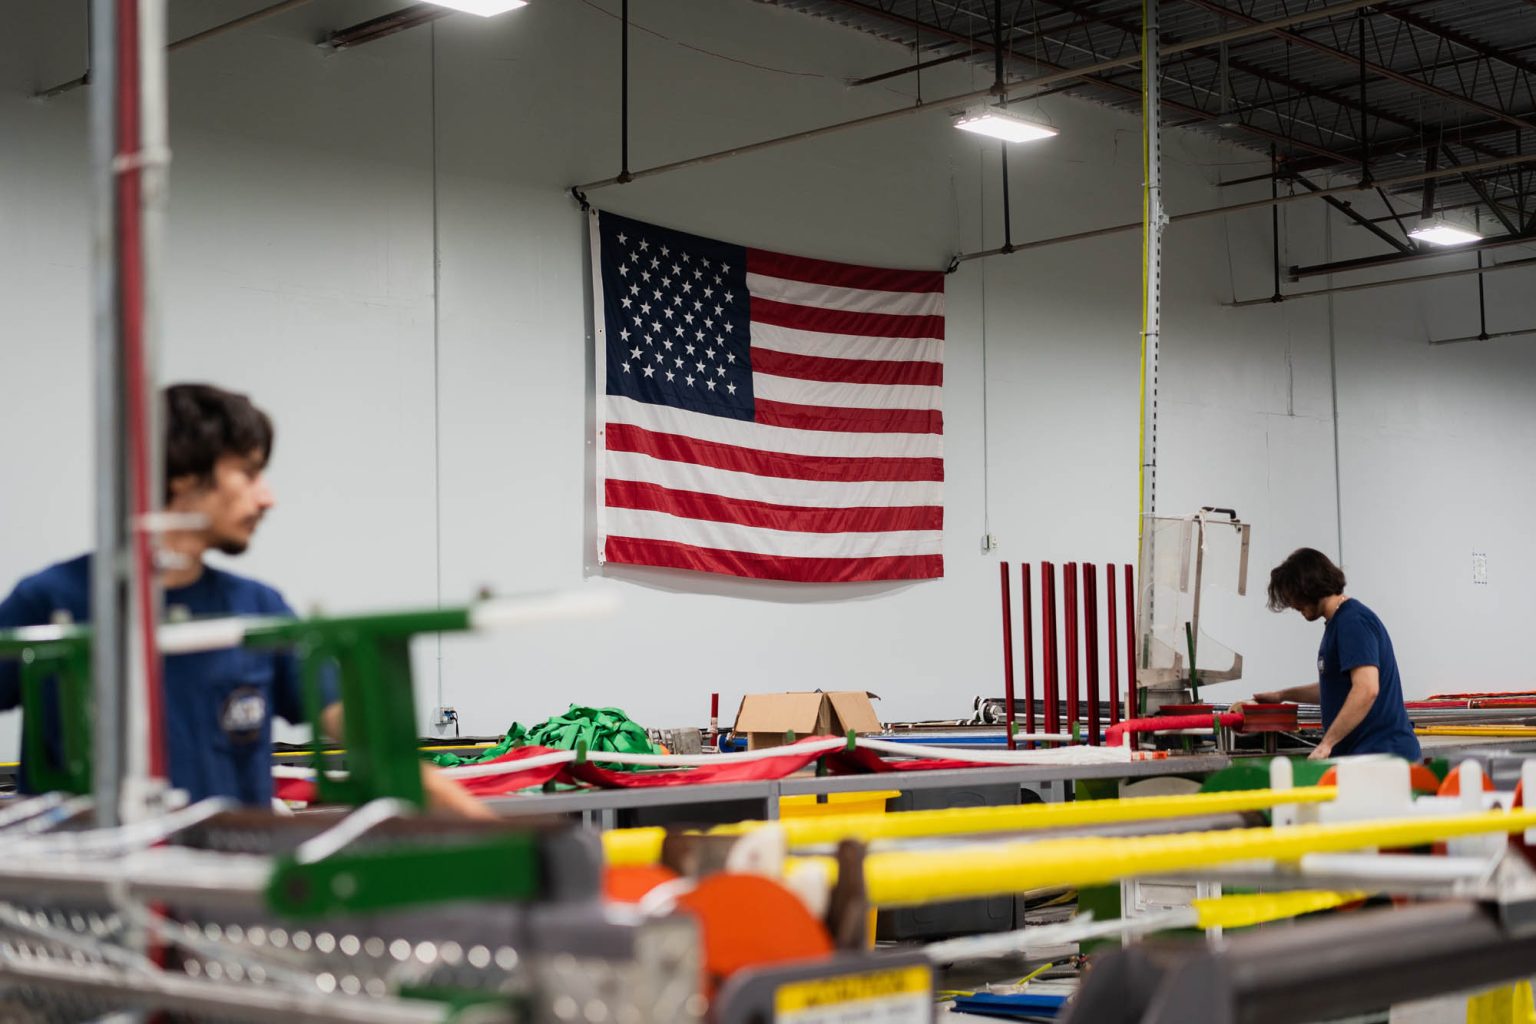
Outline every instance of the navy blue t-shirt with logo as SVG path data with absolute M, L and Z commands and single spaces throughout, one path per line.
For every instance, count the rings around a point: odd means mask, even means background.
M 1379 689 L 1373 705 L 1359 725 L 1334 747 L 1334 755 L 1386 753 L 1416 761 L 1422 752 L 1405 707 L 1401 681 L 1391 640 L 1379 617 L 1355 598 L 1344 601 L 1327 623 L 1318 656 L 1322 720 L 1325 731 L 1332 725 L 1351 691 L 1350 671 L 1356 667 L 1375 666 L 1379 673 Z
M 291 651 L 229 649 L 168 656 L 164 662 L 164 708 L 170 782 L 187 791 L 193 801 L 219 795 L 253 806 L 269 806 L 272 795 L 271 748 L 272 714 L 296 724 L 306 719 L 297 658 Z M 49 624 L 61 610 L 74 622 L 88 622 L 90 609 L 90 555 L 55 565 L 22 580 L 0 605 L 0 628 Z M 292 612 L 279 593 L 267 585 L 207 565 L 192 585 L 165 590 L 165 606 L 198 617 L 239 615 L 292 616 Z M 0 711 L 20 706 L 19 672 L 15 661 L 0 660 Z M 326 704 L 335 699 L 333 680 L 327 680 Z

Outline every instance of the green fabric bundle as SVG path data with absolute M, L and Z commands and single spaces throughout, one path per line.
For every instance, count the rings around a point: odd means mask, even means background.
M 575 749 L 584 740 L 589 753 L 608 752 L 649 754 L 656 752 L 649 740 L 645 729 L 630 719 L 622 710 L 614 708 L 593 708 L 572 704 L 563 715 L 553 717 L 527 730 L 515 721 L 500 742 L 476 756 L 468 757 L 447 753 L 434 754 L 431 760 L 441 768 L 482 763 L 503 756 L 514 748 L 531 745 L 560 749 Z

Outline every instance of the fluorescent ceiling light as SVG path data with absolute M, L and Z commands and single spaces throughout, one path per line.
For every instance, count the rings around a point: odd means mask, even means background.
M 1416 240 L 1439 246 L 1453 246 L 1481 240 L 1483 236 L 1480 233 L 1439 220 L 1424 220 L 1408 236 Z
M 1056 128 L 1022 116 L 1002 108 L 983 106 L 968 111 L 955 121 L 955 127 L 965 131 L 1000 139 L 1006 142 L 1028 142 L 1055 136 L 1059 133 Z
M 526 6 L 529 0 L 430 0 L 438 5 L 484 17 L 488 17 Z

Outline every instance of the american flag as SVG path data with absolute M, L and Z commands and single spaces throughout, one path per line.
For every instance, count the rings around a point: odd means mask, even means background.
M 855 266 L 746 248 L 594 211 L 591 224 L 596 337 L 598 560 L 754 577 L 814 583 L 942 577 L 942 479 L 943 273 Z

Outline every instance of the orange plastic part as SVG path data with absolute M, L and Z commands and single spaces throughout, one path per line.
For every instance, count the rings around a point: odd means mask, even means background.
M 714 985 L 746 967 L 830 955 L 834 945 L 824 925 L 808 911 L 800 899 L 777 883 L 762 876 L 721 873 L 702 879 L 696 888 L 680 897 L 677 903 L 697 916 L 702 929 L 706 975 Z
M 1410 764 L 1410 787 L 1414 793 L 1434 795 L 1438 793 L 1442 785 L 1441 780 L 1425 764 Z M 1337 766 L 1328 768 L 1318 780 L 1317 786 L 1337 786 Z
M 1442 796 L 1459 796 L 1461 791 L 1459 772 L 1460 766 L 1451 769 L 1439 787 L 1437 795 Z M 1485 773 L 1482 777 L 1482 787 L 1485 792 L 1495 791 L 1494 785 Z
M 604 895 L 610 902 L 637 903 L 653 889 L 679 877 L 675 871 L 659 865 L 637 865 L 633 866 L 610 866 L 605 869 L 603 880 Z

